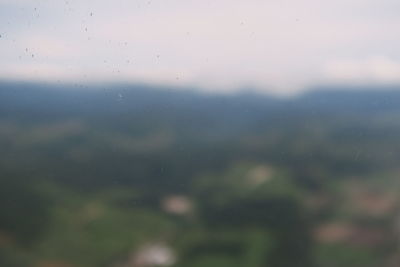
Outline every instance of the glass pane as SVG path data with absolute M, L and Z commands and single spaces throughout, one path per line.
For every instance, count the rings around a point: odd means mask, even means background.
M 400 78 L 400 2 L 390 0 L 372 1 L 346 0 L 250 1 L 70 0 L 0 0 L 0 267 L 139 267 L 162 266 L 185 267 L 261 267 L 393 267 L 399 265 L 399 246 Z

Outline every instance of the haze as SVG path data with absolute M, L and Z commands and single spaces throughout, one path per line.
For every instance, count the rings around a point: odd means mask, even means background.
M 80 82 L 119 81 L 137 83 L 165 84 L 179 87 L 196 86 L 210 91 L 229 92 L 244 88 L 255 88 L 262 91 L 283 94 L 291 94 L 323 84 L 372 85 L 391 85 L 400 83 L 400 18 L 399 14 L 400 2 L 392 0 L 354 0 L 322 1 L 312 0 L 290 1 L 226 1 L 176 1 L 140 1 L 116 0 L 112 1 L 42 0 L 0 0 L 0 79 L 12 80 Z

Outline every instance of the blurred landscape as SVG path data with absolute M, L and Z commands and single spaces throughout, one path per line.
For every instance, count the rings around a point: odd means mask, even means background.
M 400 87 L 365 88 L 333 87 L 315 88 L 296 96 L 281 98 L 245 91 L 234 94 L 208 94 L 195 89 L 178 89 L 140 84 L 109 83 L 93 85 L 16 82 L 2 81 L 0 85 L 0 266 L 9 267 L 145 267 L 149 266 L 208 267 L 262 266 L 281 267 L 345 267 L 400 266 L 400 179 Z

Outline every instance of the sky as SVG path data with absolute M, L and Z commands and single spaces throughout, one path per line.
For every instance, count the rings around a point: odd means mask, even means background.
M 84 83 L 109 81 L 170 85 L 180 87 L 194 86 L 210 91 L 229 92 L 249 88 L 280 94 L 291 94 L 316 86 L 330 84 L 363 85 L 387 85 L 400 84 L 400 1 L 396 0 L 244 0 L 111 0 L 0 0 L 0 79 L 19 80 L 78 82 Z

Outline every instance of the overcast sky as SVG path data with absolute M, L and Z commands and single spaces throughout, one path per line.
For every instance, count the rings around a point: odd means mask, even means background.
M 394 0 L 244 0 L 240 1 L 232 0 L 97 0 L 0 0 L 0 79 L 14 79 L 77 82 L 108 81 L 127 81 L 202 87 L 207 90 L 230 91 L 245 87 L 255 87 L 269 92 L 290 93 L 321 84 L 400 84 L 400 0 Z

